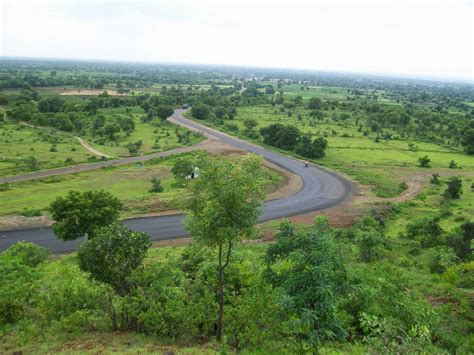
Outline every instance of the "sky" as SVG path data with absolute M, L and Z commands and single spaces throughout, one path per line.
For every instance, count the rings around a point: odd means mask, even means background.
M 181 0 L 174 1 L 90 0 L 1 0 L 0 56 L 112 60 L 119 61 L 190 63 L 307 69 L 327 71 L 373 73 L 474 81 L 474 0 L 463 1 L 413 0 L 344 1 L 336 0 L 259 0 L 221 1 Z

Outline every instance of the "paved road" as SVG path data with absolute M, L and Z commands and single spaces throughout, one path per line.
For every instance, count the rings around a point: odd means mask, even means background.
M 267 160 L 300 176 L 303 182 L 303 188 L 293 195 L 285 198 L 268 201 L 264 203 L 263 210 L 259 220 L 264 221 L 297 215 L 319 210 L 335 206 L 343 202 L 355 192 L 354 186 L 344 178 L 336 174 L 326 171 L 315 166 L 304 167 L 301 161 L 281 154 L 270 151 L 264 148 L 217 131 L 182 117 L 183 110 L 179 109 L 175 111 L 170 121 L 204 133 L 209 136 L 219 139 L 226 143 L 241 149 L 260 155 Z M 162 240 L 182 237 L 188 235 L 183 227 L 183 215 L 165 216 L 129 219 L 123 222 L 129 227 L 134 230 L 148 233 L 152 240 Z M 75 250 L 82 241 L 64 242 L 57 239 L 50 228 L 39 228 L 0 232 L 0 250 L 3 250 L 17 241 L 25 240 L 45 246 L 54 252 L 67 252 Z

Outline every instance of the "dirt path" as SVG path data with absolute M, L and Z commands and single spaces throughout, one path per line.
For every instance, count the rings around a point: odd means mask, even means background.
M 97 156 L 109 158 L 112 158 L 112 156 L 107 155 L 97 150 L 92 147 L 83 139 L 77 136 L 74 137 L 80 142 L 80 143 L 84 148 L 93 154 Z
M 74 136 L 75 140 L 76 138 L 82 146 L 84 148 L 94 155 L 101 157 L 112 158 L 112 156 L 107 155 L 95 149 L 86 142 L 83 138 L 76 136 Z M 42 127 L 35 126 L 23 121 L 18 122 L 24 126 L 37 129 L 42 129 Z

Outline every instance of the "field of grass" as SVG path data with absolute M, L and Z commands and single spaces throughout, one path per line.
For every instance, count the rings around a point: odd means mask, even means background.
M 397 195 L 400 191 L 398 185 L 406 175 L 447 169 L 452 159 L 465 171 L 474 171 L 474 157 L 467 155 L 461 151 L 434 144 L 414 141 L 400 138 L 386 141 L 382 139 L 377 143 L 375 142 L 376 134 L 370 131 L 367 136 L 359 131 L 354 119 L 350 119 L 345 123 L 333 121 L 330 116 L 319 122 L 312 120 L 309 116 L 308 110 L 302 107 L 295 109 L 291 117 L 277 108 L 269 105 L 239 107 L 235 120 L 225 122 L 237 125 L 239 130 L 234 132 L 225 126 L 216 126 L 213 122 L 205 121 L 205 123 L 232 134 L 248 139 L 243 133 L 244 129 L 243 120 L 248 119 L 254 119 L 258 124 L 256 130 L 274 123 L 289 124 L 295 125 L 303 132 L 307 132 L 314 136 L 324 136 L 328 141 L 325 158 L 314 161 L 318 164 L 349 174 L 363 184 L 372 185 L 376 194 L 382 197 L 389 197 Z M 418 158 L 426 155 L 431 159 L 431 169 L 419 168 Z M 417 147 L 417 151 L 409 150 L 409 143 L 414 143 Z M 457 170 L 451 170 L 454 176 Z
M 185 142 L 179 142 L 178 138 L 178 134 L 183 135 L 190 131 L 182 127 L 171 124 L 167 121 L 161 122 L 156 118 L 151 122 L 142 122 L 141 117 L 145 114 L 140 107 L 136 106 L 132 108 L 130 113 L 126 113 L 126 108 L 110 108 L 101 110 L 101 113 L 108 119 L 116 118 L 131 114 L 134 120 L 135 128 L 133 132 L 127 137 L 122 131 L 117 136 L 117 140 L 114 142 L 107 141 L 102 144 L 98 144 L 98 139 L 94 139 L 90 133 L 85 137 L 91 146 L 104 154 L 112 156 L 129 156 L 130 154 L 126 146 L 129 143 L 133 143 L 138 141 L 142 141 L 142 146 L 136 155 L 148 154 L 154 152 L 162 151 L 184 146 L 197 144 L 205 139 L 205 137 L 194 133 L 189 133 L 189 140 Z
M 38 160 L 38 168 L 43 169 L 63 166 L 69 164 L 86 162 L 92 154 L 83 148 L 78 141 L 71 135 L 61 134 L 52 129 L 37 129 L 16 124 L 10 123 L 0 124 L 0 176 L 13 175 L 29 171 L 30 169 L 27 162 L 32 156 Z M 65 163 L 65 160 L 70 158 L 73 162 Z M 54 145 L 57 151 L 53 152 L 51 150 Z
M 124 203 L 123 218 L 151 213 L 157 213 L 179 209 L 183 201 L 189 196 L 189 192 L 184 186 L 177 183 L 171 172 L 171 168 L 178 157 L 192 156 L 193 152 L 181 155 L 164 159 L 153 159 L 141 165 L 132 164 L 106 168 L 82 173 L 57 176 L 36 180 L 8 184 L 8 188 L 4 191 L 0 191 L 0 216 L 20 214 L 28 214 L 28 211 L 37 211 L 43 213 L 47 213 L 46 209 L 55 198 L 66 195 L 69 190 L 85 191 L 102 189 L 110 192 Z M 265 168 L 267 181 L 267 193 L 273 191 L 283 181 L 283 177 L 275 171 Z M 149 192 L 152 185 L 150 180 L 154 177 L 160 179 L 165 191 L 158 193 Z M 240 155 L 232 155 L 227 158 L 239 159 Z

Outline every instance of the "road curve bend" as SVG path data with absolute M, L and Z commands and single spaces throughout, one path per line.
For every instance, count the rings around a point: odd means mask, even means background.
M 353 184 L 341 176 L 312 165 L 305 167 L 301 161 L 266 149 L 262 147 L 228 135 L 183 117 L 184 110 L 178 108 L 169 120 L 174 123 L 181 125 L 190 129 L 199 131 L 211 137 L 219 139 L 228 144 L 233 146 L 261 156 L 268 161 L 300 176 L 303 182 L 303 187 L 296 193 L 288 197 L 267 201 L 264 204 L 262 213 L 259 219 L 260 222 L 307 213 L 335 206 L 347 200 L 356 190 Z M 147 233 L 153 241 L 184 237 L 188 234 L 183 227 L 184 214 L 130 219 L 124 221 L 125 225 L 133 230 Z M 26 229 L 0 232 L 0 251 L 5 249 L 17 241 L 28 241 L 44 246 L 54 252 L 68 252 L 76 250 L 82 240 L 71 241 L 65 242 L 57 239 L 50 227 L 44 228 Z

